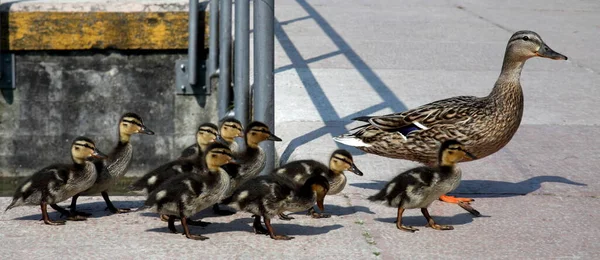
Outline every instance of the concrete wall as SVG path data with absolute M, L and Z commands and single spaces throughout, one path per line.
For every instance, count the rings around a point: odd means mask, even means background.
M 175 60 L 187 57 L 188 37 L 188 0 L 156 0 L 150 1 L 124 0 L 92 0 L 88 1 L 66 0 L 51 0 L 29 1 L 10 0 L 0 3 L 0 48 L 2 53 L 16 54 L 16 91 L 3 90 L 0 96 L 0 176 L 28 175 L 52 163 L 70 162 L 69 146 L 75 136 L 84 135 L 93 139 L 102 151 L 109 152 L 117 142 L 117 121 L 123 113 L 130 111 L 141 115 L 148 127 L 157 133 L 153 136 L 133 136 L 134 156 L 129 175 L 139 175 L 177 156 L 182 148 L 193 143 L 197 125 L 207 121 L 216 122 L 216 89 L 211 96 L 183 96 L 175 94 Z M 207 1 L 201 1 L 199 15 L 200 37 L 207 46 Z M 205 59 L 205 52 L 201 52 L 201 59 Z
M 183 96 L 175 94 L 174 69 L 175 60 L 187 56 L 180 51 L 160 52 L 126 52 L 70 51 L 66 52 L 34 52 L 18 53 L 16 59 L 17 89 L 13 91 L 3 91 L 0 100 L 0 174 L 5 176 L 26 175 L 51 163 L 70 161 L 69 146 L 75 136 L 85 135 L 95 140 L 102 151 L 109 152 L 117 142 L 117 123 L 120 116 L 127 111 L 138 113 L 149 128 L 156 132 L 155 136 L 141 135 L 131 138 L 135 149 L 130 175 L 143 174 L 151 168 L 176 157 L 182 148 L 194 142 L 195 129 L 199 123 L 207 121 L 216 122 L 216 90 L 209 96 Z

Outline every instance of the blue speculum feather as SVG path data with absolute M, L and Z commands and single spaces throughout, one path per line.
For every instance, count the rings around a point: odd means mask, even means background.
M 398 132 L 405 136 L 406 136 L 410 133 L 417 130 L 421 130 L 422 129 L 413 124 L 409 124 L 411 125 L 408 125 L 399 129 L 398 128 Z

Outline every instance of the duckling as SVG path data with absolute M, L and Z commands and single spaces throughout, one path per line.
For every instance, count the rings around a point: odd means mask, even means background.
M 187 173 L 181 174 L 169 179 L 149 194 L 143 208 L 151 208 L 160 214 L 169 215 L 168 226 L 170 231 L 177 233 L 174 224 L 176 218 L 180 218 L 186 238 L 197 240 L 204 240 L 209 238 L 201 235 L 192 235 L 189 231 L 187 218 L 223 199 L 230 187 L 230 179 L 234 177 L 236 173 L 225 171 L 221 166 L 233 162 L 231 150 L 225 145 L 220 143 L 213 143 L 207 147 L 204 159 L 207 167 L 201 174 L 191 173 Z
M 288 179 L 299 187 L 303 185 L 306 180 L 312 176 L 319 175 L 326 177 L 329 182 L 330 188 L 327 195 L 334 195 L 340 193 L 345 187 L 347 180 L 344 171 L 350 171 L 360 176 L 364 175 L 356 166 L 353 161 L 352 155 L 347 151 L 342 149 L 338 149 L 332 153 L 329 162 L 329 167 L 322 163 L 315 160 L 301 160 L 290 162 L 272 171 L 271 174 Z M 308 215 L 310 215 L 314 218 L 326 218 L 331 215 L 322 213 L 319 214 L 314 211 L 314 207 L 310 207 Z M 291 220 L 292 218 L 282 213 L 279 219 L 286 220 Z
M 357 117 L 352 120 L 365 121 L 364 125 L 354 128 L 352 133 L 334 137 L 335 141 L 357 148 L 365 152 L 391 158 L 410 160 L 429 165 L 435 165 L 437 161 L 437 144 L 446 140 L 455 139 L 460 141 L 475 155 L 480 159 L 495 153 L 509 143 L 519 127 L 524 111 L 524 98 L 520 80 L 521 73 L 526 61 L 531 58 L 542 57 L 557 60 L 567 60 L 567 57 L 551 49 L 536 32 L 523 30 L 514 33 L 508 41 L 500 74 L 490 94 L 484 97 L 466 96 L 457 96 L 436 101 L 405 111 L 386 115 Z M 472 198 L 459 198 L 443 195 L 440 199 L 449 203 L 472 202 Z
M 439 230 L 452 230 L 453 226 L 436 224 L 433 219 L 429 214 L 427 209 L 431 203 L 442 195 L 447 193 L 457 188 L 460 182 L 462 173 L 460 169 L 456 164 L 466 156 L 470 157 L 470 159 L 476 159 L 476 157 L 466 150 L 464 145 L 458 141 L 454 140 L 448 140 L 443 142 L 439 150 L 438 161 L 438 166 L 434 167 L 424 166 L 408 170 L 400 174 L 393 179 L 378 193 L 367 198 L 372 201 L 382 201 L 389 206 L 398 208 L 396 224 L 397 228 L 403 231 L 414 232 L 419 230 L 410 226 L 402 226 L 402 215 L 405 209 L 421 208 L 422 213 L 428 222 L 427 226 Z
M 266 156 L 263 150 L 259 145 L 259 143 L 267 140 L 274 141 L 281 141 L 281 139 L 272 133 L 267 125 L 261 122 L 253 121 L 248 124 L 244 134 L 246 145 L 246 149 L 242 152 L 234 154 L 238 164 L 236 165 L 238 174 L 232 181 L 231 189 L 227 194 L 231 195 L 235 189 L 245 182 L 257 176 L 264 169 L 266 161 Z M 217 204 L 213 205 L 213 210 L 216 214 L 225 215 L 235 214 L 234 213 L 226 210 L 221 210 Z
M 122 213 L 131 211 L 127 208 L 116 208 L 110 200 L 107 192 L 109 188 L 113 187 L 117 182 L 127 171 L 132 159 L 133 148 L 130 142 L 131 135 L 136 134 L 141 134 L 154 135 L 154 132 L 149 129 L 144 125 L 141 117 L 135 113 L 127 112 L 120 118 L 118 128 L 119 140 L 116 146 L 106 159 L 94 161 L 99 173 L 96 181 L 92 187 L 85 191 L 75 195 L 72 199 L 70 208 L 71 212 L 83 215 L 91 215 L 90 213 L 76 212 L 76 202 L 78 197 L 82 195 L 91 195 L 100 193 L 105 201 L 107 206 L 111 213 Z
M 234 155 L 239 152 L 239 145 L 233 140 L 237 137 L 243 137 L 244 130 L 240 121 L 232 117 L 226 117 L 221 120 L 219 131 L 220 141 L 224 143 L 229 146 Z
M 286 179 L 271 175 L 267 175 L 254 178 L 243 184 L 229 197 L 221 203 L 237 209 L 252 213 L 254 218 L 253 226 L 255 234 L 268 234 L 272 239 L 279 240 L 289 240 L 294 238 L 283 235 L 275 235 L 273 228 L 270 222 L 271 218 L 285 211 L 291 211 L 293 212 L 305 210 L 316 203 L 321 211 L 324 211 L 323 200 L 329 189 L 329 183 L 327 179 L 320 175 L 314 175 L 307 179 L 302 186 L 298 188 Z M 266 229 L 261 225 L 261 217 L 264 218 Z
M 203 168 L 205 168 L 203 154 L 209 144 L 216 142 L 215 141 L 218 135 L 216 126 L 211 123 L 205 123 L 200 126 L 197 135 L 197 144 L 189 147 L 184 152 L 188 151 L 186 158 L 180 158 L 162 165 L 151 171 L 129 186 L 129 190 L 134 191 L 140 191 L 146 194 L 150 193 L 168 179 L 176 175 L 186 172 L 202 172 Z
M 195 159 L 199 157 L 202 158 L 202 154 L 206 149 L 209 144 L 215 141 L 218 136 L 218 130 L 217 126 L 211 123 L 202 123 L 198 128 L 196 135 L 196 144 L 191 145 L 184 149 L 178 159 Z
M 96 165 L 87 159 L 94 158 L 102 158 L 107 157 L 99 151 L 92 140 L 86 137 L 80 136 L 73 141 L 71 147 L 71 152 L 72 164 L 54 164 L 44 168 L 32 175 L 19 185 L 14 194 L 12 202 L 5 210 L 6 211 L 15 207 L 27 205 L 40 205 L 42 212 L 42 219 L 46 225 L 64 225 L 65 221 L 60 220 L 54 221 L 50 220 L 47 211 L 47 205 L 68 216 L 68 220 L 85 220 L 86 218 L 82 216 L 69 214 L 69 212 L 63 209 L 56 204 L 70 198 L 76 194 L 87 189 L 93 185 L 97 177 Z

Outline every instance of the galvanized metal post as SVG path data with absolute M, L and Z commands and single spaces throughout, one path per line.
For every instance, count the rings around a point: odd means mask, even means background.
M 210 8 L 209 27 L 209 52 L 207 65 L 206 78 L 206 87 L 211 89 L 212 85 L 212 79 L 217 76 L 216 72 L 218 65 L 218 43 L 219 13 L 219 0 L 211 0 L 209 8 Z
M 274 0 L 262 0 L 258 1 L 254 1 L 254 86 L 254 119 L 263 122 L 269 126 L 272 132 L 276 134 L 274 127 Z M 262 174 L 267 174 L 273 170 L 275 161 L 274 152 L 274 146 L 273 142 L 262 142 L 262 145 L 265 150 L 267 162 Z
M 234 56 L 235 63 L 234 68 L 234 105 L 235 117 L 241 122 L 243 126 L 246 126 L 248 122 L 249 96 L 249 0 L 237 0 L 235 3 L 235 37 Z
M 220 11 L 220 15 L 219 56 L 219 74 L 218 99 L 218 114 L 219 118 L 223 118 L 226 114 L 230 99 L 230 88 L 229 90 L 231 79 L 230 71 L 231 49 L 231 44 L 232 32 L 231 28 L 232 22 L 232 4 L 231 0 L 221 0 Z
M 197 81 L 197 64 L 198 54 L 197 50 L 198 36 L 198 0 L 189 0 L 189 14 L 188 29 L 189 33 L 188 40 L 188 79 L 190 85 L 196 85 Z

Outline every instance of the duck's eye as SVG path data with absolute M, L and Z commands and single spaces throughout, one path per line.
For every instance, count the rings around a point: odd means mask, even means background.
M 524 36 L 522 39 L 525 41 L 528 41 L 529 39 L 529 37 L 528 36 Z
M 212 158 L 216 158 L 218 156 L 215 154 L 211 154 L 211 155 Z
M 127 123 L 123 123 L 124 128 L 125 127 L 128 127 L 128 124 Z
M 79 147 L 75 147 L 75 150 L 80 150 L 80 148 Z
M 254 136 L 257 134 L 254 132 L 252 132 L 251 135 Z

